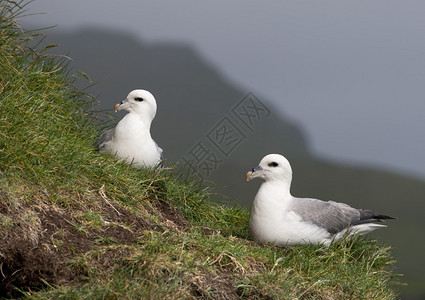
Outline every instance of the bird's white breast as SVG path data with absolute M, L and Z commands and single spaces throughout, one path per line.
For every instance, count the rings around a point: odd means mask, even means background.
M 116 126 L 113 139 L 114 139 L 113 147 L 110 151 L 119 157 L 129 163 L 133 163 L 135 167 L 141 167 L 145 166 L 149 167 L 156 166 L 160 161 L 160 154 L 155 143 L 151 137 L 150 130 L 150 122 L 148 123 L 134 114 L 127 114 Z

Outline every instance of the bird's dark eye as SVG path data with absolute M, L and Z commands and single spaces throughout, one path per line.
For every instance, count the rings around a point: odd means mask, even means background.
M 143 98 L 139 97 L 135 97 L 135 100 L 140 102 L 144 100 Z
M 270 167 L 277 167 L 278 165 L 278 163 L 274 162 L 272 162 L 267 165 Z

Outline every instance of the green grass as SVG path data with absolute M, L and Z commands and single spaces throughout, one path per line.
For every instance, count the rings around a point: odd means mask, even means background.
M 39 299 L 120 299 L 147 298 L 159 299 L 204 298 L 218 298 L 283 299 L 287 298 L 358 299 L 393 299 L 397 296 L 391 288 L 391 282 L 394 278 L 390 248 L 371 240 L 356 239 L 334 244 L 327 248 L 319 246 L 279 247 L 254 243 L 248 239 L 247 226 L 249 216 L 247 210 L 214 204 L 210 188 L 189 180 L 181 180 L 172 169 L 137 170 L 111 157 L 98 154 L 92 146 L 99 134 L 96 114 L 92 113 L 93 98 L 74 87 L 75 76 L 68 74 L 65 60 L 45 54 L 46 48 L 35 50 L 27 45 L 37 34 L 23 32 L 16 20 L 26 4 L 0 0 L 1 19 L 0 62 L 0 234 L 2 238 L 0 263 L 3 279 L 0 291 L 6 296 Z

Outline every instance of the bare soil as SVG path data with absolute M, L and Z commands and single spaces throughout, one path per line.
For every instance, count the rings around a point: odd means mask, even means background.
M 2 221 L 0 229 L 0 296 L 9 298 L 17 296 L 17 289 L 24 290 L 36 290 L 48 284 L 53 285 L 82 280 L 87 275 L 85 271 L 72 266 L 69 262 L 71 258 L 99 247 L 96 238 L 107 238 L 122 244 L 133 244 L 140 233 L 145 230 L 163 231 L 162 227 L 143 217 L 115 204 L 113 206 L 100 199 L 97 204 L 106 225 L 99 229 L 78 230 L 79 221 L 72 217 L 71 212 L 73 208 L 65 209 L 43 203 L 39 205 L 19 204 L 19 207 L 13 206 L 9 202 L 5 193 L 0 190 L 0 218 L 10 220 L 10 225 Z M 144 208 L 148 212 L 154 212 L 161 220 L 162 224 L 183 230 L 190 227 L 189 223 L 170 203 L 159 201 L 152 206 Z

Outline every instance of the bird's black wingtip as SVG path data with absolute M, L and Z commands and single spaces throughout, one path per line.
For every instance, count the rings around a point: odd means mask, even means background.
M 385 215 L 376 215 L 378 216 L 374 216 L 374 219 L 382 220 L 393 219 L 397 219 L 399 218 Z

